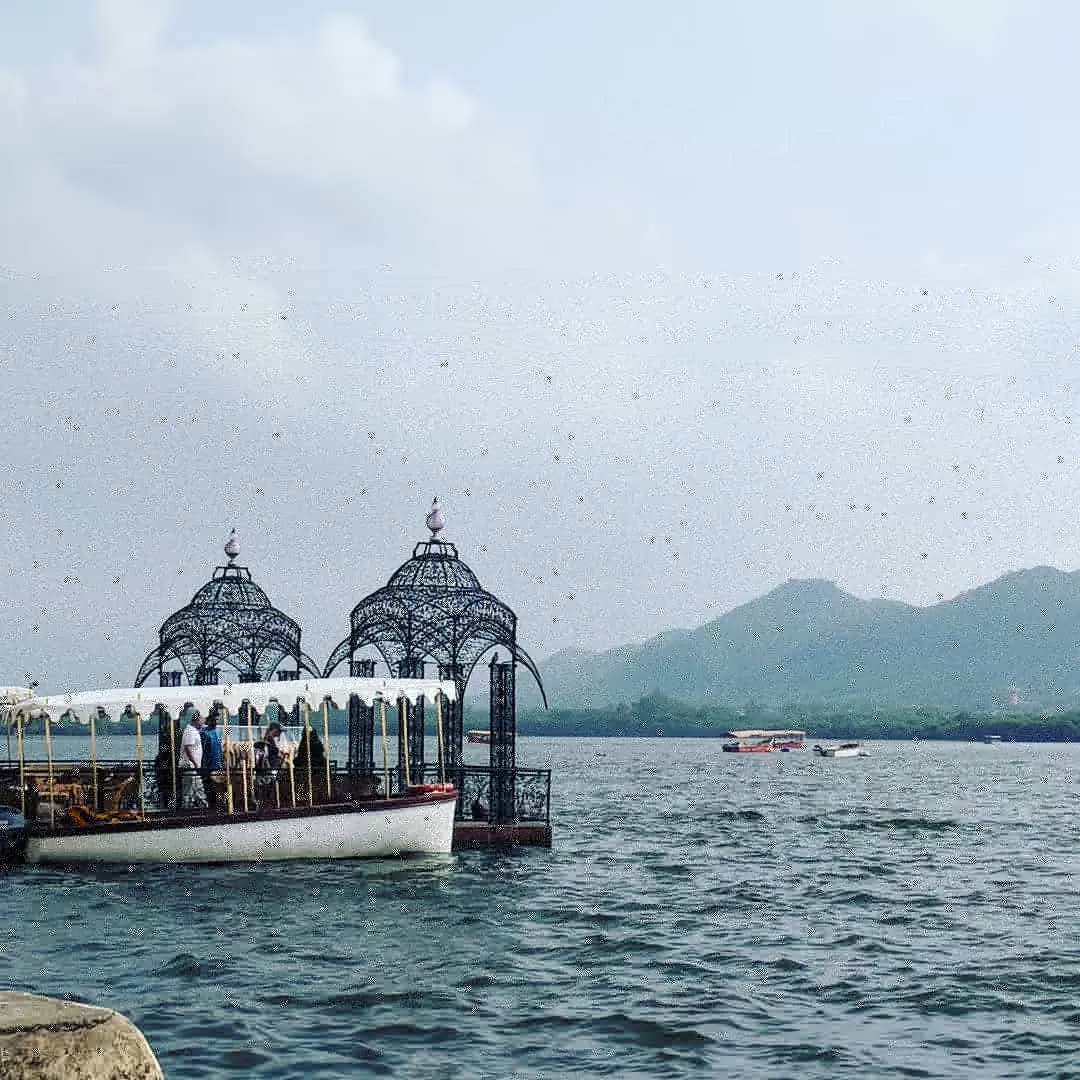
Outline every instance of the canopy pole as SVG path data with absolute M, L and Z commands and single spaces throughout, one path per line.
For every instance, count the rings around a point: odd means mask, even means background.
M 323 726 L 325 753 L 326 795 L 326 800 L 328 803 L 332 801 L 331 794 L 331 775 L 330 752 L 329 719 L 328 720 L 329 708 L 329 701 L 324 697 L 322 708 L 323 714 Z
M 26 814 L 26 795 L 24 749 L 23 738 L 23 716 L 20 712 L 16 719 L 16 734 L 19 769 L 19 782 L 22 804 L 21 808 L 24 818 Z
M 383 760 L 384 786 L 382 796 L 384 798 L 388 798 L 390 793 L 390 782 L 388 748 L 388 740 L 386 718 L 386 703 L 384 698 L 379 699 L 380 708 L 381 732 Z
M 443 731 L 442 710 L 441 705 L 442 695 L 441 691 L 436 691 L 435 698 L 438 761 L 440 782 L 445 784 L 445 767 L 444 752 Z
M 411 784 L 411 780 L 409 764 L 409 739 L 408 724 L 410 703 L 408 698 L 403 696 L 398 699 L 399 731 L 399 761 L 403 766 L 404 783 L 406 792 Z
M 291 753 L 287 761 L 289 777 L 292 809 L 296 808 L 295 773 L 293 756 Z
M 98 805 L 98 775 L 96 745 L 96 722 L 95 711 L 90 712 L 89 721 L 90 745 L 90 752 L 92 776 L 92 787 L 93 807 L 96 812 Z
M 173 805 L 174 809 L 180 809 L 180 795 L 178 787 L 178 770 L 177 753 L 175 743 L 175 722 L 164 708 L 159 712 L 159 716 L 168 716 L 170 754 L 171 762 Z
M 229 751 L 229 710 L 223 708 L 224 718 L 222 740 L 222 761 L 225 773 L 226 801 L 226 808 L 227 814 L 232 815 L 234 808 L 231 775 L 231 765 Z
M 135 710 L 136 728 L 136 748 L 139 784 L 139 809 L 141 817 L 145 817 L 145 803 L 143 755 L 142 720 L 140 711 Z
M 251 762 L 251 802 L 255 801 L 255 770 L 256 762 L 252 716 L 253 711 L 250 701 L 242 702 L 242 707 L 245 711 L 247 739 L 250 746 Z M 245 810 L 248 810 L 248 779 L 246 771 L 244 775 L 245 792 L 244 796 Z
M 55 790 L 50 721 L 49 713 L 44 713 L 44 731 L 48 766 L 49 796 L 49 819 L 50 827 L 54 826 L 55 804 Z
M 5 721 L 7 752 L 7 763 L 11 765 L 11 727 L 13 714 L 11 709 L 6 710 Z
M 251 751 L 253 762 L 255 753 L 254 744 L 254 739 L 252 723 L 252 707 L 250 701 L 245 701 L 242 707 L 246 709 L 246 719 L 247 739 L 251 746 Z
M 313 805 L 313 792 L 312 787 L 313 783 L 312 770 L 312 746 L 310 720 L 310 706 L 306 700 L 304 703 L 304 738 L 306 742 L 307 754 L 307 773 L 308 803 L 309 807 Z

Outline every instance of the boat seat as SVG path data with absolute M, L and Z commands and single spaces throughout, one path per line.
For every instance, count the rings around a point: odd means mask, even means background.
M 65 816 L 65 820 L 69 825 L 84 826 L 105 822 L 128 821 L 139 821 L 144 820 L 136 811 L 124 810 L 119 810 L 96 812 L 85 806 L 75 806 L 68 809 Z
M 104 812 L 114 812 L 124 808 L 124 803 L 132 798 L 137 792 L 139 779 L 137 775 L 130 775 L 106 782 L 103 788 L 102 804 Z

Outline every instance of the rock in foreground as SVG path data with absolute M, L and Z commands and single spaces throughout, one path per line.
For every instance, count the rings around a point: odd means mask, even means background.
M 0 992 L 0 1076 L 5 1080 L 163 1080 L 162 1070 L 144 1036 L 129 1020 L 112 1010 L 18 992 Z

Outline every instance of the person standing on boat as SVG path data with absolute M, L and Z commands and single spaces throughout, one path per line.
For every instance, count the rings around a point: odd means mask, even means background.
M 223 749 L 216 712 L 211 712 L 201 733 L 202 747 L 202 772 L 205 795 L 209 807 L 214 808 L 217 804 L 217 791 L 215 787 L 213 774 L 223 769 L 224 765 Z
M 203 749 L 203 767 L 211 772 L 222 770 L 224 766 L 223 747 L 216 714 L 211 714 L 206 721 L 205 726 L 201 733 Z
M 266 764 L 268 769 L 273 772 L 279 769 L 282 763 L 282 748 L 280 744 L 283 734 L 281 723 L 272 720 L 268 726 L 263 738 L 266 748 Z
M 199 773 L 203 759 L 202 730 L 204 721 L 197 709 L 191 716 L 182 733 L 178 762 L 178 768 L 181 780 L 181 797 L 180 806 L 185 807 L 203 807 L 207 805 L 202 779 Z

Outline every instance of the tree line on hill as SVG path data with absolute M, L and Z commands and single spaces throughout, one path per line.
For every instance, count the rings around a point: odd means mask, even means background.
M 1080 742 L 1080 712 L 1006 712 L 984 713 L 917 707 L 852 708 L 843 710 L 799 705 L 785 708 L 749 703 L 743 708 L 693 705 L 656 692 L 627 703 L 588 709 L 531 709 L 518 714 L 517 729 L 520 735 L 598 737 L 725 737 L 730 730 L 799 728 L 815 739 L 880 739 L 979 740 L 994 734 L 1006 740 L 1045 742 Z M 102 721 L 97 728 L 100 733 L 135 735 L 134 719 L 123 719 Z M 87 735 L 86 725 L 62 718 L 52 721 L 51 729 L 54 735 Z M 330 710 L 330 734 L 347 734 L 347 714 L 342 710 Z M 465 728 L 487 728 L 488 715 L 467 708 L 464 723 Z M 157 734 L 156 720 L 144 722 L 144 735 Z M 428 735 L 435 736 L 434 718 L 427 716 Z M 391 734 L 396 731 L 396 714 L 387 717 Z M 234 720 L 230 726 L 235 738 L 241 726 Z M 41 733 L 39 722 L 27 729 L 31 733 Z M 321 733 L 320 716 L 312 726 Z
M 649 694 L 631 703 L 590 709 L 558 709 L 529 712 L 518 718 L 518 733 L 528 735 L 615 737 L 725 737 L 730 730 L 799 728 L 815 739 L 888 739 L 979 740 L 994 734 L 1006 740 L 1043 742 L 1080 741 L 1080 711 L 1060 713 L 992 713 L 954 712 L 923 707 L 835 710 L 802 706 L 781 708 L 750 704 L 743 708 L 693 705 L 659 694 Z

